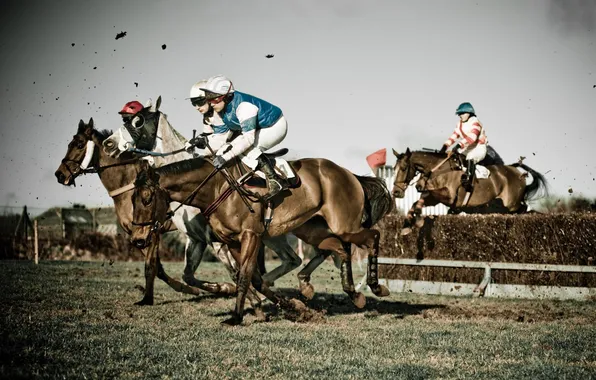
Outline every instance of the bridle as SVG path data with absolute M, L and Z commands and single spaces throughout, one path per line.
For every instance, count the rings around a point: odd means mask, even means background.
M 400 190 L 404 192 L 405 192 L 407 188 L 413 184 L 414 182 L 415 175 L 408 181 L 407 179 L 410 175 L 410 171 L 412 170 L 412 166 L 413 165 L 409 164 L 407 166 L 405 178 L 403 182 L 400 182 L 394 181 L 394 186 L 396 187 Z M 396 181 L 397 179 L 397 175 L 399 171 L 399 163 L 400 162 L 396 163 L 395 175 Z

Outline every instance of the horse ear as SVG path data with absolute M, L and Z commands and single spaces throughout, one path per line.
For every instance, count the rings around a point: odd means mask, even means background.
M 392 148 L 393 155 L 394 154 L 397 158 L 399 156 L 398 152 L 394 149 Z
M 405 154 L 409 156 L 410 154 L 411 156 L 411 150 L 410 152 L 409 146 L 406 150 Z
M 85 123 L 81 118 L 80 121 L 78 125 L 78 129 L 81 130 L 85 127 Z
M 89 120 L 88 125 L 89 127 L 94 128 L 94 122 L 92 116 Z
M 159 109 L 161 104 L 161 99 L 162 101 L 161 95 L 159 96 L 158 97 L 156 101 L 155 107 L 155 111 L 156 113 Z

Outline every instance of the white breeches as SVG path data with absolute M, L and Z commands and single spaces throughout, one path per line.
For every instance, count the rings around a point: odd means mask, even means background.
M 487 145 L 485 144 L 476 144 L 474 147 L 474 145 L 467 148 L 462 152 L 466 157 L 467 160 L 470 160 L 477 164 L 480 161 L 485 158 L 485 157 L 487 153 Z
M 257 158 L 265 151 L 277 145 L 284 139 L 287 134 L 287 121 L 283 115 L 275 124 L 268 128 L 260 129 L 256 130 L 255 141 L 252 146 L 247 149 L 241 156 L 244 163 L 254 170 L 258 163 Z

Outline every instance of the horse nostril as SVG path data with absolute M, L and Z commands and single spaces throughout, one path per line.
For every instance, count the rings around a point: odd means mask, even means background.
M 65 178 L 64 174 L 59 171 L 56 171 L 55 174 L 56 177 L 59 182 L 63 182 Z

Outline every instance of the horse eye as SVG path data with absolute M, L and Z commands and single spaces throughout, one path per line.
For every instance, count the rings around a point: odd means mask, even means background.
M 141 196 L 142 202 L 145 206 L 148 206 L 152 201 L 152 193 L 149 191 L 143 191 Z

